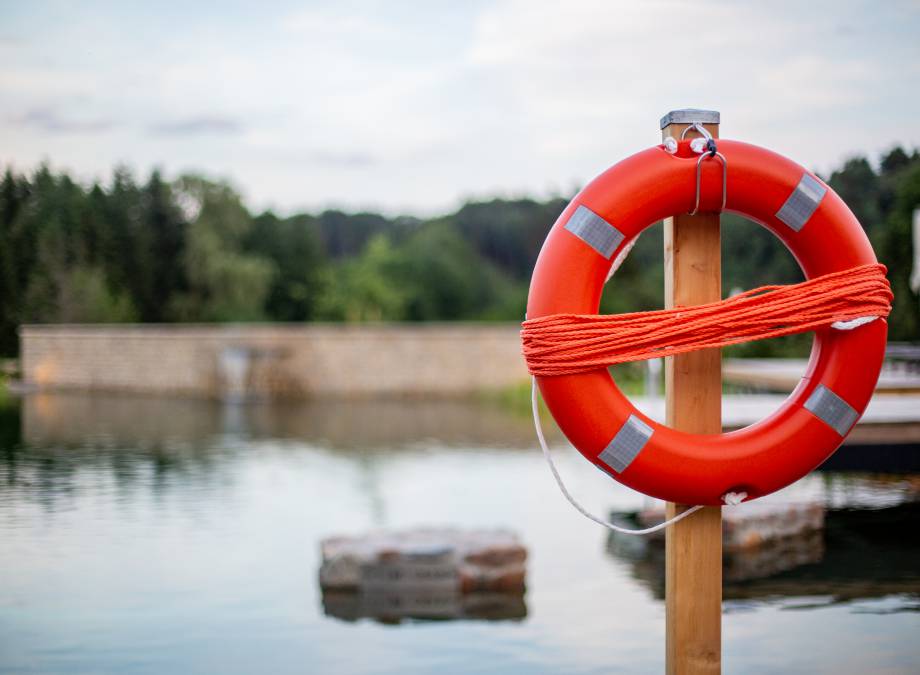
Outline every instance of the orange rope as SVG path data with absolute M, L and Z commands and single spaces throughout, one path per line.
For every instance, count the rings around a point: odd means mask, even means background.
M 696 306 L 657 311 L 610 315 L 556 314 L 523 321 L 521 333 L 524 356 L 531 374 L 538 376 L 570 375 L 594 370 L 618 363 L 647 359 L 810 331 L 841 321 L 870 316 L 887 317 L 891 310 L 892 293 L 882 264 L 870 264 L 828 274 L 795 285 L 770 285 L 747 291 L 722 301 Z

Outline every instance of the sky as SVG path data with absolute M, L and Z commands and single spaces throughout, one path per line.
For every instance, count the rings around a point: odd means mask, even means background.
M 0 165 L 27 172 L 45 161 L 83 181 L 108 180 L 115 165 L 126 165 L 143 178 L 155 167 L 171 178 L 189 170 L 232 182 L 253 209 L 272 208 L 281 214 L 332 207 L 427 215 L 450 211 L 469 198 L 566 195 L 615 162 L 660 140 L 659 118 L 670 109 L 694 107 L 721 111 L 721 135 L 769 147 L 823 174 L 860 153 L 874 159 L 896 144 L 920 147 L 920 0 L 853 2 L 592 1 L 546 2 L 542 0 L 260 3 L 214 2 L 28 2 L 0 0 Z

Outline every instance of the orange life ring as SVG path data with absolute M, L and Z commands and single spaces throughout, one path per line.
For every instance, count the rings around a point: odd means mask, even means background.
M 584 456 L 615 479 L 645 494 L 677 503 L 719 505 L 725 493 L 746 493 L 749 500 L 783 488 L 817 467 L 836 450 L 866 408 L 876 384 L 884 356 L 888 323 L 881 318 L 851 330 L 818 329 L 804 378 L 778 410 L 756 424 L 733 432 L 705 435 L 684 433 L 658 423 L 639 412 L 617 387 L 606 368 L 579 374 L 536 378 L 545 403 L 567 438 Z M 697 158 L 688 141 L 681 141 L 673 154 L 663 144 L 638 153 L 614 165 L 586 186 L 567 206 L 548 235 L 535 266 L 527 306 L 527 318 L 566 313 L 596 315 L 609 270 L 618 253 L 647 226 L 669 216 L 695 208 Z M 728 168 L 724 207 L 768 227 L 791 251 L 808 279 L 878 261 L 859 222 L 837 194 L 813 174 L 788 159 L 758 146 L 722 139 L 717 142 Z M 702 164 L 702 210 L 719 210 L 723 202 L 721 162 L 705 160 Z

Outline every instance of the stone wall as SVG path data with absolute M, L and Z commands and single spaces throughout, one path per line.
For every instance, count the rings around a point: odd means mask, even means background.
M 190 395 L 216 398 L 251 397 L 301 398 L 327 395 L 352 397 L 387 395 L 457 395 L 500 388 L 528 380 L 521 354 L 517 324 L 267 325 L 34 325 L 21 327 L 21 370 L 24 383 L 42 389 L 68 389 Z

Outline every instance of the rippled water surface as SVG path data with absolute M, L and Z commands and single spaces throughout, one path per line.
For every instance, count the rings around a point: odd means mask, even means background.
M 657 543 L 609 541 L 604 531 L 577 515 L 561 498 L 533 442 L 529 420 L 469 402 L 328 403 L 238 406 L 189 401 L 68 395 L 35 395 L 0 411 L 0 672 L 135 673 L 556 673 L 661 672 L 664 658 L 663 556 Z M 871 457 L 907 457 L 903 466 L 862 462 L 873 449 L 845 449 L 861 471 L 818 471 L 773 499 L 780 501 L 816 501 L 827 506 L 825 531 L 761 558 L 726 559 L 724 672 L 920 672 L 920 474 L 912 472 L 920 447 L 901 447 Z M 387 621 L 344 615 L 323 597 L 317 581 L 320 539 L 330 535 L 421 525 L 511 528 L 528 547 L 527 592 L 519 609 L 493 620 Z M 571 487 L 594 511 L 637 510 L 646 502 L 591 468 L 557 436 L 552 439 Z

